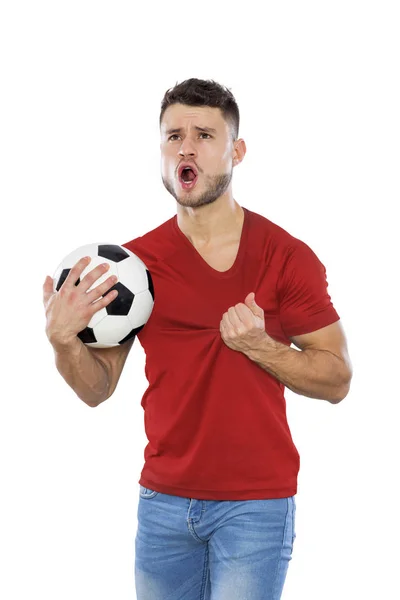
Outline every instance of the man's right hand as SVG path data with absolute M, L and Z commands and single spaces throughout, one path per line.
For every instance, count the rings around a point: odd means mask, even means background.
M 99 265 L 86 274 L 77 286 L 74 285 L 90 262 L 90 257 L 84 257 L 78 261 L 70 271 L 58 293 L 53 291 L 53 279 L 47 275 L 43 287 L 43 300 L 46 317 L 46 334 L 53 347 L 66 347 L 75 341 L 77 334 L 86 327 L 95 313 L 112 302 L 118 294 L 116 290 L 106 293 L 118 280 L 115 276 L 109 277 L 106 281 L 89 291 L 89 288 L 110 268 L 107 263 Z

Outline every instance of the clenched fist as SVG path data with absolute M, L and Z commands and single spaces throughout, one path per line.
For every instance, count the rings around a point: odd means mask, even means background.
M 255 347 L 262 340 L 268 337 L 265 328 L 264 312 L 262 308 L 257 305 L 255 301 L 255 295 L 252 291 L 245 299 L 244 303 L 240 303 L 230 308 L 224 314 L 220 323 L 220 330 L 221 336 L 226 345 L 233 350 L 245 353 Z

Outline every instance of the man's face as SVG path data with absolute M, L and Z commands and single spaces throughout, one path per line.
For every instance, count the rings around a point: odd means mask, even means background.
M 166 188 L 181 206 L 196 208 L 213 202 L 226 192 L 231 182 L 235 152 L 235 145 L 233 141 L 230 127 L 223 117 L 220 109 L 209 107 L 194 107 L 181 104 L 173 104 L 166 109 L 161 124 L 161 168 L 162 180 Z M 193 182 L 185 185 L 183 178 L 189 178 L 190 174 L 184 171 L 182 179 L 180 173 L 182 166 L 185 162 L 192 166 L 197 176 Z

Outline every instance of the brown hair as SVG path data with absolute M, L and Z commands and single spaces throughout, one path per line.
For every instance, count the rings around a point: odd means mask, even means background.
M 212 80 L 204 80 L 192 78 L 175 85 L 165 93 L 164 97 L 161 104 L 161 110 L 159 122 L 161 127 L 162 118 L 166 109 L 173 104 L 179 103 L 191 106 L 201 106 L 218 107 L 221 111 L 224 119 L 231 126 L 233 141 L 238 138 L 240 117 L 238 106 L 234 97 L 230 90 Z

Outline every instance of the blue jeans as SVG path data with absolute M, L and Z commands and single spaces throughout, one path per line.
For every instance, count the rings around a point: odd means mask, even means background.
M 135 542 L 135 580 L 137 600 L 280 600 L 295 540 L 295 496 L 285 498 L 238 501 L 200 500 L 170 495 L 151 490 L 140 485 L 138 512 L 138 527 Z

